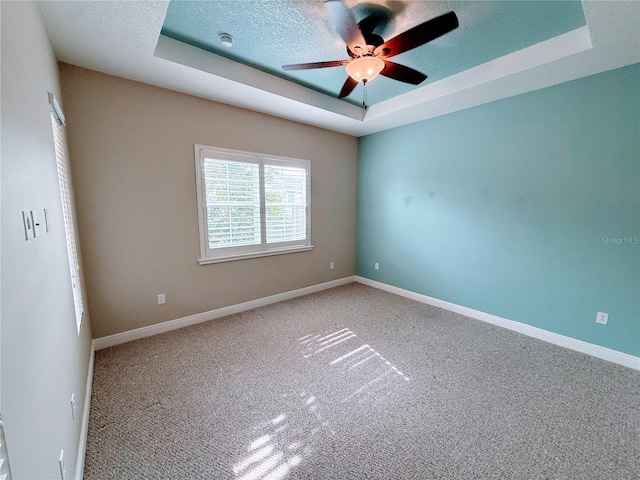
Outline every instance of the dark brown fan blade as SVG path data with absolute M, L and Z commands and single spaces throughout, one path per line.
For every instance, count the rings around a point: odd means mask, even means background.
M 380 73 L 380 74 L 392 79 L 411 84 L 418 85 L 428 77 L 426 75 L 411 68 L 385 60 L 385 68 Z
M 427 43 L 453 30 L 459 26 L 458 18 L 454 12 L 450 12 L 430 20 L 408 30 L 400 34 L 381 45 L 375 49 L 375 54 L 379 55 L 383 58 L 389 58 L 407 51 Z
M 281 67 L 285 70 L 301 70 L 322 68 L 335 67 L 346 65 L 350 60 L 334 60 L 336 61 L 331 61 L 317 62 L 297 64 L 284 65 Z
M 326 0 L 324 4 L 327 11 L 339 35 L 344 41 L 351 51 L 355 51 L 355 47 L 358 46 L 365 48 L 367 44 L 358 25 L 356 24 L 350 11 L 341 0 Z
M 359 82 L 353 79 L 349 76 L 345 82 L 339 95 L 338 98 L 343 98 L 349 95 L 357 85 Z

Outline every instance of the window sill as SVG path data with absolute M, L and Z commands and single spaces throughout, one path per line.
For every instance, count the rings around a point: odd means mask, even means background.
M 203 265 L 233 261 L 247 259 L 286 254 L 313 250 L 313 245 L 303 245 L 299 246 L 276 248 L 267 250 L 222 256 L 203 258 L 198 259 L 199 265 Z

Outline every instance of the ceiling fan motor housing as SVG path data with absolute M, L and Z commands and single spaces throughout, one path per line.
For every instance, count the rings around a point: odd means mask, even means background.
M 374 48 L 379 46 L 383 44 L 384 42 L 383 38 L 379 35 L 372 33 L 367 33 L 366 30 L 363 34 L 363 35 L 367 43 L 367 45 L 373 46 Z

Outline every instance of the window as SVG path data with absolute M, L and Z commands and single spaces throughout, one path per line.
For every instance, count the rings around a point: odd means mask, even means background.
M 310 161 L 293 159 L 229 150 L 195 144 L 195 155 L 201 251 L 200 264 L 213 263 L 262 256 L 297 252 L 313 249 L 310 240 Z
M 59 184 L 61 194 L 63 218 L 66 240 L 70 271 L 71 283 L 74 302 L 76 323 L 78 334 L 80 333 L 83 314 L 84 312 L 82 290 L 80 280 L 78 253 L 74 223 L 74 217 L 70 187 L 70 181 L 62 128 L 64 124 L 64 118 L 54 97 L 50 93 L 50 99 L 53 109 L 51 116 L 52 127 L 56 159 Z

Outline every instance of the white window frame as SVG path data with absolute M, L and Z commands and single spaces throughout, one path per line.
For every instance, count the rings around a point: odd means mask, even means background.
M 307 160 L 283 157 L 195 144 L 195 161 L 198 219 L 200 243 L 200 257 L 197 262 L 201 265 L 267 256 L 309 251 L 313 249 L 311 242 L 311 163 Z M 213 158 L 259 164 L 259 169 L 261 244 L 230 247 L 214 248 L 209 248 L 205 177 L 204 170 L 204 158 Z M 301 240 L 266 244 L 266 222 L 264 164 L 304 168 L 306 172 L 306 226 L 305 238 Z

